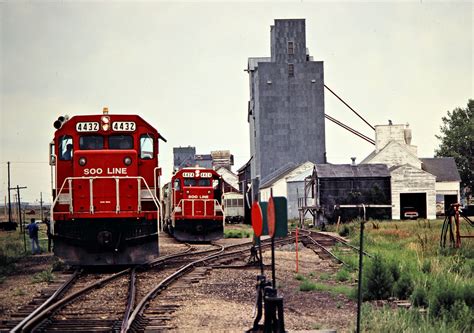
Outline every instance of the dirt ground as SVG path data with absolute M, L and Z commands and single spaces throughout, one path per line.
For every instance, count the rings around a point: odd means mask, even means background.
M 185 331 L 242 331 L 252 327 L 254 306 L 256 297 L 256 277 L 260 272 L 258 268 L 235 269 L 213 268 L 207 278 L 186 288 L 189 295 L 186 302 L 173 315 L 170 324 Z M 283 297 L 285 328 L 290 331 L 325 329 L 332 329 L 342 332 L 348 331 L 354 326 L 356 311 L 356 303 L 344 296 L 326 292 L 309 291 L 305 292 L 299 290 L 300 281 L 296 279 L 295 266 L 296 253 L 294 245 L 279 248 L 275 251 L 278 294 Z M 19 308 L 38 296 L 42 290 L 48 287 L 48 282 L 35 283 L 32 277 L 37 273 L 51 268 L 54 259 L 50 253 L 25 258 L 18 262 L 14 273 L 0 282 L 0 320 L 6 319 Z M 338 267 L 329 262 L 320 260 L 313 252 L 299 246 L 299 273 L 315 282 L 319 281 L 328 284 L 337 284 L 334 275 Z M 271 251 L 264 252 L 265 276 L 271 281 Z M 225 239 L 223 243 L 230 243 L 248 241 L 240 239 Z M 323 281 L 318 279 L 322 273 L 327 277 Z

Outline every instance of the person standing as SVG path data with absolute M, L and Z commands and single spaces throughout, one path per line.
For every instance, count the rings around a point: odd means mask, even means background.
M 34 218 L 32 218 L 30 223 L 27 227 L 30 239 L 31 239 L 32 253 L 32 254 L 41 253 L 41 249 L 39 245 L 38 234 L 39 228 Z

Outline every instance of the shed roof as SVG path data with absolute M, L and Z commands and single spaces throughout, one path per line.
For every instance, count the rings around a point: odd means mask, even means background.
M 305 171 L 292 177 L 288 178 L 287 182 L 302 182 L 304 181 L 306 177 L 311 176 L 313 172 L 313 169 L 309 169 Z
M 422 169 L 427 172 L 436 176 L 436 182 L 455 181 L 461 181 L 457 166 L 453 157 L 441 157 L 439 158 L 419 158 L 422 162 Z
M 341 178 L 384 177 L 390 177 L 390 174 L 386 164 L 361 164 L 357 165 L 347 164 L 316 164 L 316 171 L 319 178 Z
M 271 173 L 261 181 L 260 188 L 264 188 L 269 186 L 279 179 L 283 177 L 298 167 L 294 162 L 288 162 L 288 163 L 282 166 L 282 167 Z

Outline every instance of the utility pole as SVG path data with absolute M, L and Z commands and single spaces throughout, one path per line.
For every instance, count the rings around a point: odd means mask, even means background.
M 9 161 L 7 162 L 8 168 L 8 187 L 9 191 L 8 192 L 8 205 L 9 217 L 9 221 L 7 222 L 12 222 L 11 205 L 10 186 L 10 163 Z
M 17 192 L 18 208 L 18 212 L 20 227 L 20 231 L 23 231 L 23 226 L 21 212 L 21 202 L 20 191 L 21 189 L 25 189 L 28 187 L 21 187 L 17 185 L 16 187 L 12 188 L 9 187 L 9 196 L 11 190 L 16 190 Z
M 40 217 L 41 221 L 45 222 L 44 221 L 43 214 L 43 207 L 42 192 L 40 192 Z
M 20 231 L 24 232 L 23 233 L 24 247 L 25 254 L 26 252 L 26 236 L 24 230 L 22 221 L 21 208 L 21 204 L 20 189 L 25 189 L 28 187 L 21 187 L 17 185 L 16 188 L 9 188 L 9 191 L 12 190 L 16 189 L 17 191 L 18 206 L 19 212 L 18 211 L 20 226 Z

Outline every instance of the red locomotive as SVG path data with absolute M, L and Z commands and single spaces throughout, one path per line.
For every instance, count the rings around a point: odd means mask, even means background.
M 161 170 L 158 163 L 158 139 L 163 139 L 157 130 L 137 115 L 110 115 L 105 107 L 103 114 L 75 116 L 69 119 L 60 116 L 54 124 L 56 131 L 50 149 L 52 172 L 53 202 L 52 207 L 51 232 L 54 242 L 54 253 L 67 263 L 75 265 L 140 264 L 158 256 L 158 234 L 161 211 L 159 196 Z
M 209 241 L 222 238 L 224 229 L 223 212 L 221 204 L 223 182 L 221 176 L 213 170 L 196 167 L 194 168 L 185 168 L 176 172 L 172 178 L 171 182 L 165 185 L 163 191 L 165 217 L 165 228 L 177 239 L 181 241 Z

